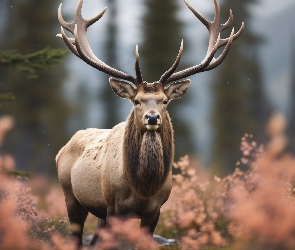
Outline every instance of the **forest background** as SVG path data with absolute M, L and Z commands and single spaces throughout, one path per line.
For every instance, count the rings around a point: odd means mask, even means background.
M 173 166 L 173 188 L 169 199 L 161 209 L 161 216 L 155 232 L 164 237 L 176 240 L 176 249 L 285 249 L 294 249 L 295 215 L 295 129 L 294 103 L 295 87 L 295 30 L 294 21 L 295 0 L 220 0 L 223 23 L 228 19 L 229 9 L 233 10 L 235 31 L 245 21 L 245 30 L 239 39 L 234 41 L 229 54 L 221 66 L 211 71 L 191 77 L 192 84 L 185 97 L 170 104 L 168 108 L 174 124 L 176 151 L 175 162 Z M 109 128 L 126 119 L 132 107 L 131 103 L 115 96 L 108 83 L 108 76 L 94 69 L 70 53 L 62 41 L 54 36 L 61 31 L 57 18 L 57 9 L 61 0 L 1 0 L 0 7 L 0 249 L 76 249 L 75 240 L 69 237 L 70 228 L 63 193 L 56 179 L 55 156 L 59 150 L 77 130 L 90 127 Z M 84 0 L 83 15 L 87 18 L 93 17 L 107 5 L 109 9 L 102 19 L 88 30 L 89 41 L 94 52 L 98 57 L 113 67 L 134 74 L 135 44 L 139 45 L 142 72 L 145 80 L 154 82 L 169 68 L 175 59 L 181 40 L 184 39 L 184 54 L 179 69 L 192 66 L 202 61 L 207 49 L 208 33 L 205 27 L 187 8 L 182 0 L 96 0 Z M 132 221 L 114 221 L 108 229 L 99 231 L 102 240 L 96 249 L 110 249 L 110 245 L 123 246 L 130 244 L 139 249 L 168 249 L 153 247 L 144 229 L 139 231 Z M 190 0 L 191 4 L 211 21 L 214 9 L 213 0 Z M 77 0 L 63 0 L 63 15 L 68 22 L 72 21 Z M 95 231 L 96 219 L 90 215 L 86 222 L 84 233 L 85 239 Z
M 230 53 L 222 65 L 214 70 L 191 77 L 192 84 L 185 97 L 170 104 L 168 108 L 174 125 L 176 149 L 176 160 L 181 156 L 187 154 L 219 174 L 230 174 L 240 162 L 242 154 L 240 150 L 240 140 L 245 133 L 253 134 L 256 141 L 265 143 L 268 139 L 264 130 L 267 121 L 272 113 L 278 112 L 286 116 L 287 124 L 288 151 L 295 153 L 295 117 L 294 113 L 295 75 L 294 71 L 295 65 L 295 35 L 294 18 L 295 0 L 276 1 L 272 0 L 220 0 L 223 23 L 227 20 L 230 8 L 234 12 L 234 26 L 237 30 L 244 20 L 245 29 L 241 37 L 233 43 Z M 59 150 L 77 130 L 90 127 L 109 128 L 126 119 L 132 107 L 131 103 L 120 99 L 113 93 L 108 83 L 108 76 L 90 67 L 69 52 L 62 63 L 49 70 L 38 71 L 38 77 L 31 77 L 15 68 L 1 66 L 0 71 L 0 93 L 14 93 L 15 100 L 2 102 L 1 115 L 10 115 L 14 120 L 14 127 L 7 136 L 1 148 L 1 153 L 13 156 L 16 168 L 23 171 L 43 173 L 56 177 L 55 164 L 55 156 Z M 133 74 L 135 44 L 139 45 L 143 76 L 146 81 L 155 81 L 170 67 L 175 59 L 182 37 L 184 41 L 184 55 L 179 69 L 192 66 L 200 62 L 205 55 L 208 42 L 208 32 L 201 22 L 188 10 L 183 1 L 173 0 L 158 1 L 154 0 L 134 1 L 102 0 L 98 1 L 86 0 L 83 7 L 83 15 L 88 19 L 108 5 L 108 10 L 102 19 L 88 30 L 89 41 L 94 52 L 98 57 L 111 66 Z M 32 0 L 1 0 L 0 5 L 0 51 L 15 50 L 21 53 L 32 53 L 49 47 L 55 49 L 67 49 L 63 42 L 54 36 L 61 31 L 57 18 L 57 9 L 61 0 L 42 1 Z M 213 19 L 214 1 L 201 0 L 190 0 L 191 4 L 209 19 Z M 63 11 L 66 21 L 72 21 L 77 0 L 63 0 Z

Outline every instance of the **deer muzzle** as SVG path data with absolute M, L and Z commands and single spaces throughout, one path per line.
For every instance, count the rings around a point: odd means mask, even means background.
M 157 130 L 158 128 L 161 124 L 161 119 L 160 114 L 156 112 L 157 113 L 147 113 L 145 116 L 145 125 L 148 130 Z

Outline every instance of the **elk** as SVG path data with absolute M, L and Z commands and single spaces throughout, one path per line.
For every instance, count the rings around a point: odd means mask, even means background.
M 207 54 L 201 63 L 189 68 L 175 72 L 183 52 L 183 40 L 181 44 L 179 52 L 174 63 L 157 81 L 150 83 L 144 81 L 140 69 L 138 47 L 136 46 L 135 77 L 111 67 L 96 57 L 90 48 L 86 34 L 87 28 L 101 18 L 107 9 L 105 8 L 96 16 L 86 21 L 81 14 L 83 0 L 78 0 L 74 21 L 70 23 L 65 22 L 62 16 L 61 5 L 58 10 L 58 19 L 61 25 L 61 33 L 56 36 L 62 38 L 71 51 L 78 57 L 91 66 L 111 76 L 109 80 L 112 89 L 119 97 L 129 99 L 134 105 L 129 116 L 126 121 L 118 124 L 111 129 L 98 129 L 94 128 L 78 131 L 60 151 L 56 158 L 58 177 L 64 193 L 70 223 L 78 225 L 73 232 L 81 245 L 84 223 L 89 212 L 100 219 L 97 228 L 102 228 L 108 225 L 107 221 L 110 216 L 119 216 L 124 217 L 132 214 L 137 216 L 141 221 L 141 227 L 147 227 L 152 235 L 158 221 L 161 207 L 169 197 L 172 185 L 172 165 L 174 153 L 174 144 L 172 123 L 167 110 L 167 104 L 172 100 L 180 98 L 185 94 L 190 85 L 190 80 L 184 78 L 200 72 L 208 71 L 220 65 L 228 53 L 233 40 L 239 37 L 244 27 L 244 22 L 236 34 L 233 28 L 229 37 L 225 39 L 220 39 L 220 32 L 226 29 L 232 24 L 233 16 L 231 10 L 228 22 L 220 24 L 220 8 L 218 2 L 214 0 L 215 8 L 214 22 L 210 22 L 205 18 L 185 0 L 184 1 L 187 6 L 200 21 L 205 25 L 209 32 L 209 42 Z M 220 56 L 214 58 L 216 51 L 225 45 L 225 47 Z M 73 34 L 75 38 L 70 38 L 65 34 L 64 28 Z M 99 235 L 95 235 L 91 243 L 93 245 Z

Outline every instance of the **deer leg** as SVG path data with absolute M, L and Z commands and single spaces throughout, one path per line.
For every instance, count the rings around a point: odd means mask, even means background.
M 142 218 L 141 217 L 141 222 L 140 227 L 148 227 L 149 231 L 149 232 L 152 236 L 153 234 L 158 222 L 160 214 L 160 211 L 155 212 L 157 213 L 149 214 L 149 215 Z
M 96 230 L 91 241 L 89 245 L 91 246 L 95 245 L 98 240 L 99 240 L 99 236 L 98 231 L 99 229 L 107 227 L 106 226 L 106 220 L 100 219 L 99 218 L 98 223 L 96 229 Z
M 107 210 L 106 223 L 106 227 L 110 227 L 109 218 L 114 217 L 112 216 L 116 216 L 115 208 L 113 207 L 108 207 Z
M 78 246 L 82 246 L 82 237 L 84 224 L 88 214 L 88 211 L 79 203 L 77 199 L 73 196 L 66 195 L 66 203 L 68 214 L 69 219 L 71 226 L 72 236 L 77 239 Z

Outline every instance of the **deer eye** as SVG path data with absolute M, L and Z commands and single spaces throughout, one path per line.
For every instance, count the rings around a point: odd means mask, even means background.
M 139 105 L 140 103 L 136 98 L 134 101 L 134 105 Z
M 163 101 L 163 104 L 166 104 L 164 105 L 168 104 L 168 100 L 167 99 Z

